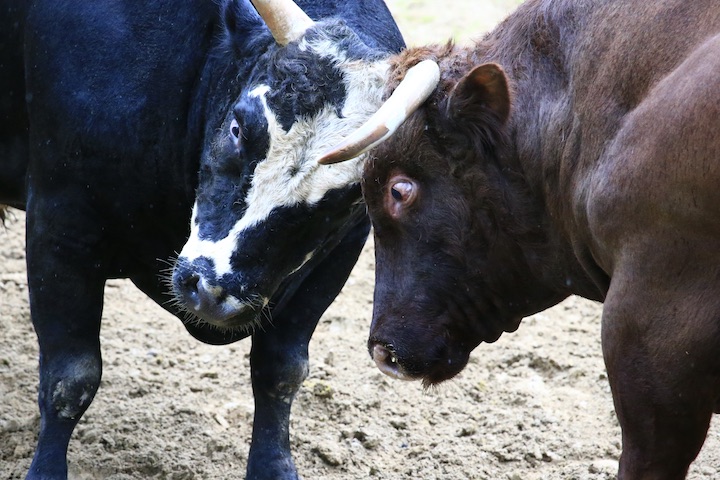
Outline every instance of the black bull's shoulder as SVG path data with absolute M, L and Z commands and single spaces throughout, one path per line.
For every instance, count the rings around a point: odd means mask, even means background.
M 66 445 L 76 424 L 92 400 L 100 381 L 99 330 L 105 279 L 128 278 L 163 307 L 184 319 L 185 314 L 171 299 L 166 279 L 169 266 L 188 236 L 190 212 L 195 197 L 201 153 L 206 147 L 208 132 L 216 131 L 261 55 L 276 44 L 246 0 L 170 2 L 128 0 L 116 2 L 15 1 L 3 2 L 0 26 L 0 203 L 27 210 L 27 261 L 32 317 L 41 349 L 39 401 L 43 421 L 29 478 L 67 478 Z M 274 300 L 274 329 L 255 333 L 252 357 L 254 385 L 258 404 L 255 422 L 262 425 L 254 434 L 248 465 L 248 478 L 297 478 L 288 445 L 288 419 L 291 397 L 307 371 L 307 342 L 320 316 L 341 289 L 368 233 L 368 220 L 354 209 L 333 229 L 333 238 L 325 239 L 318 255 L 280 288 Z M 402 38 L 382 1 L 353 2 L 298 2 L 314 20 L 337 15 L 372 49 L 391 53 L 403 47 Z M 249 336 L 251 330 L 223 330 L 190 321 L 185 326 L 194 337 L 209 343 L 224 344 Z M 254 376 L 258 366 L 264 366 L 262 379 Z M 224 31 L 232 18 L 234 33 Z

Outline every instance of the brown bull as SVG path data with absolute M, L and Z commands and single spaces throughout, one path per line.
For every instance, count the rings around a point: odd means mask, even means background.
M 364 129 L 367 139 L 352 139 L 320 160 L 325 164 L 352 156 L 395 134 L 376 150 L 364 173 L 364 193 L 374 228 L 377 264 L 374 315 L 368 348 L 381 370 L 393 376 L 435 384 L 459 373 L 475 347 L 516 329 L 522 318 L 552 306 L 572 294 L 604 302 L 602 325 L 603 352 L 623 437 L 619 479 L 682 479 L 703 444 L 712 414 L 720 407 L 720 9 L 717 0 L 529 0 L 475 47 L 439 46 L 410 49 L 392 60 L 388 82 L 392 90 L 410 67 L 427 58 L 439 64 L 440 79 L 430 80 L 429 97 L 413 114 L 391 107 L 391 119 L 374 118 Z M 419 76 L 432 77 L 432 67 Z

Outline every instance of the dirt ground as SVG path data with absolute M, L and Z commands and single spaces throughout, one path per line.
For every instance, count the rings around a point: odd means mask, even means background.
M 342 294 L 322 318 L 310 347 L 311 372 L 295 401 L 291 423 L 292 447 L 299 470 L 304 479 L 476 479 L 509 480 L 562 479 L 595 480 L 615 478 L 621 438 L 600 353 L 600 305 L 576 298 L 525 320 L 517 333 L 504 335 L 496 344 L 478 346 L 461 376 L 427 392 L 419 384 L 394 381 L 382 375 L 370 361 L 365 344 L 371 314 L 374 258 L 370 241 Z M 71 479 L 243 479 L 251 428 L 253 406 L 249 374 L 249 341 L 223 347 L 206 346 L 192 339 L 177 320 L 146 298 L 127 281 L 108 282 L 102 332 L 104 375 L 100 391 L 72 437 L 69 455 Z M 24 214 L 14 211 L 0 233 L 0 479 L 22 479 L 31 460 L 39 419 L 36 406 L 37 344 L 30 322 L 24 259 Z M 389 3 L 411 45 L 454 37 L 461 43 L 478 36 L 504 15 L 517 1 L 488 2 L 486 11 L 471 0 L 444 2 L 393 0 Z M 720 479 L 720 430 L 714 424 L 699 458 L 692 467 L 689 479 Z

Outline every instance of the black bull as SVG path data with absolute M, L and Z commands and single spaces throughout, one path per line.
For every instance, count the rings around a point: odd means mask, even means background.
M 66 450 L 72 431 L 94 396 L 101 379 L 99 334 L 105 279 L 127 278 L 160 305 L 182 318 L 186 313 L 170 300 L 163 272 L 189 236 L 189 217 L 197 186 L 201 153 L 212 148 L 210 133 L 218 130 L 251 72 L 261 71 L 260 54 L 279 48 L 248 2 L 178 1 L 75 2 L 5 0 L 0 7 L 0 203 L 27 210 L 27 266 L 32 320 L 40 346 L 39 404 L 42 418 L 37 450 L 27 478 L 60 479 L 67 477 Z M 319 248 L 311 264 L 285 282 L 276 294 L 281 300 L 272 313 L 274 327 L 254 332 L 251 359 L 256 408 L 252 444 L 247 467 L 247 478 L 297 478 L 289 450 L 288 421 L 291 399 L 307 371 L 307 344 L 319 318 L 338 293 L 357 258 L 368 231 L 368 220 L 357 209 L 344 212 L 346 224 Z M 313 19 L 339 15 L 368 47 L 383 52 L 398 51 L 404 44 L 382 1 L 358 2 L 300 1 Z M 224 344 L 249 336 L 249 330 L 222 330 L 193 321 L 185 325 L 193 336 L 207 343 Z
M 409 67 L 426 58 L 437 61 L 441 74 L 437 89 L 366 164 L 363 187 L 374 230 L 377 267 L 374 312 L 368 347 L 379 367 L 391 376 L 421 379 L 430 385 L 460 373 L 474 348 L 517 328 L 522 318 L 544 309 L 573 294 L 604 302 L 602 325 L 603 352 L 623 439 L 619 479 L 682 479 L 701 448 L 713 413 L 720 411 L 720 153 L 720 8 L 715 0 L 610 1 L 530 0 L 473 48 L 445 46 L 413 48 L 396 57 L 390 78 L 401 78 Z

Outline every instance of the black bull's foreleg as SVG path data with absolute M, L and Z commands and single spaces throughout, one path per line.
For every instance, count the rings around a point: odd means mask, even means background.
M 352 230 L 324 261 L 313 270 L 278 314 L 273 316 L 273 326 L 254 333 L 251 354 L 251 373 L 255 404 L 255 412 L 251 445 L 247 469 L 247 480 L 274 479 L 290 480 L 298 478 L 290 453 L 289 430 L 289 418 L 292 402 L 308 372 L 308 344 L 320 317 L 340 291 L 355 263 L 367 236 L 369 225 L 366 219 Z
M 87 243 L 67 240 L 63 234 L 47 226 L 59 224 L 48 221 L 48 215 L 54 215 L 52 209 L 43 208 L 31 203 L 28 209 L 28 230 L 27 253 L 30 300 L 33 324 L 37 334 L 40 353 L 38 401 L 41 415 L 41 424 L 36 451 L 27 479 L 63 479 L 67 477 L 66 451 L 73 430 L 92 400 L 99 386 L 102 371 L 99 336 L 103 297 L 104 278 L 98 271 L 92 252 L 95 246 L 90 233 L 80 237 L 86 239 Z M 74 205 L 63 211 L 77 211 Z M 60 232 L 67 231 L 60 225 Z
M 32 316 L 40 347 L 40 369 L 39 404 L 42 422 L 35 456 L 27 479 L 67 479 L 67 447 L 74 428 L 92 401 L 100 383 L 102 368 L 99 337 L 105 275 L 96 259 L 97 238 L 90 232 L 83 233 L 84 242 L 68 241 L 62 233 L 46 228 L 46 209 L 31 205 L 28 212 L 28 266 Z M 328 247 L 331 251 L 284 301 L 273 317 L 272 325 L 254 334 L 251 355 L 252 379 L 256 409 L 247 473 L 247 479 L 297 479 L 297 474 L 290 454 L 289 433 L 289 417 L 292 401 L 308 371 L 308 343 L 320 317 L 338 294 L 357 260 L 369 230 L 369 222 L 365 218 L 351 229 L 337 245 Z M 140 288 L 154 298 L 161 298 L 157 285 L 149 277 L 132 279 Z M 227 343 L 233 339 L 211 337 L 211 343 Z M 59 232 L 73 231 L 74 225 L 58 225 Z

